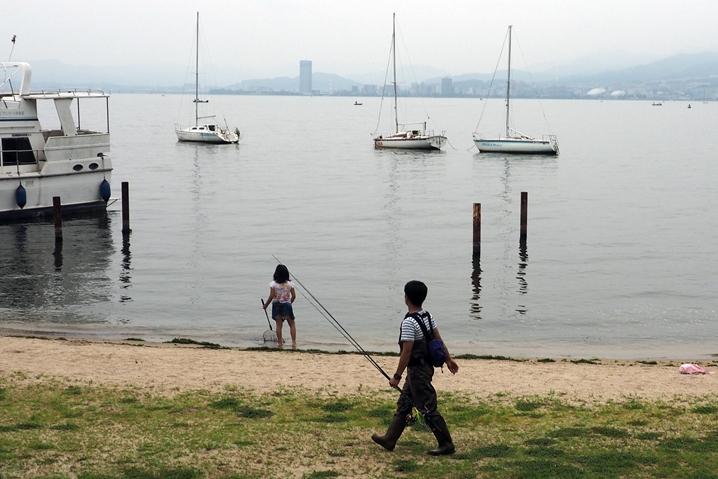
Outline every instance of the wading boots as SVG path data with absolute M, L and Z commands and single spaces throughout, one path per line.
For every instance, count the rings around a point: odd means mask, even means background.
M 455 448 L 448 430 L 448 428 L 442 416 L 431 418 L 431 420 L 434 426 L 433 433 L 438 442 L 438 448 L 427 451 L 428 454 L 433 456 L 448 455 L 455 453 Z
M 401 435 L 407 423 L 405 415 L 393 415 L 391 422 L 385 435 L 381 436 L 377 434 L 372 434 L 372 440 L 391 452 L 395 447 L 396 443 Z

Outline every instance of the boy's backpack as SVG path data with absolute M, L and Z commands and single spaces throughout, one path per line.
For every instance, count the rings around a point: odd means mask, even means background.
M 443 367 L 446 361 L 446 353 L 443 341 L 439 339 L 434 339 L 433 332 L 429 332 L 423 322 L 419 317 L 418 314 L 411 314 L 411 317 L 415 319 L 422 331 L 427 341 L 427 353 L 429 358 L 429 362 L 435 367 Z

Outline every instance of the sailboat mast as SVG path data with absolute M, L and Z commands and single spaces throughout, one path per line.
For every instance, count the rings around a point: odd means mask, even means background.
M 393 77 L 394 97 L 395 103 L 394 107 L 395 113 L 395 133 L 399 133 L 398 122 L 397 92 L 396 69 L 396 63 L 395 40 L 395 13 L 393 13 L 392 53 L 393 53 Z
M 509 25 L 508 30 L 509 41 L 508 46 L 508 62 L 507 85 L 506 108 L 506 137 L 510 137 L 510 129 L 509 110 L 511 77 L 511 36 L 512 25 Z
M 199 54 L 198 50 L 199 46 L 199 12 L 197 12 L 196 38 L 196 62 L 195 75 L 196 79 L 195 84 L 195 94 L 196 92 L 195 101 L 195 126 L 198 126 L 198 118 L 199 120 L 198 109 L 199 100 L 198 91 L 198 83 L 199 85 L 198 76 L 198 62 Z

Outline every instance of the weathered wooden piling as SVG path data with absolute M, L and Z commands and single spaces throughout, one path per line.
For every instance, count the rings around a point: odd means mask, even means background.
M 528 198 L 528 192 L 521 192 L 521 206 L 520 229 L 520 242 L 525 244 L 527 235 L 527 220 Z
M 61 198 L 58 195 L 53 198 L 53 214 L 55 234 L 55 242 L 62 242 L 63 239 L 62 228 Z
M 481 247 L 481 203 L 474 203 L 473 208 L 473 256 L 476 258 L 480 257 Z
M 131 233 L 130 222 L 129 199 L 129 182 L 122 182 L 121 187 L 122 185 L 122 233 L 127 234 Z

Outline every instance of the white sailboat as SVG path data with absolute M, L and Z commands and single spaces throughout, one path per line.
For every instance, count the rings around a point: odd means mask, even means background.
M 508 26 L 508 67 L 506 95 L 505 136 L 496 138 L 484 138 L 475 131 L 473 135 L 473 140 L 480 152 L 505 153 L 510 154 L 555 155 L 559 155 L 559 147 L 556 135 L 545 135 L 540 139 L 531 137 L 523 134 L 510 127 L 510 98 L 511 76 L 511 42 L 512 26 Z
M 195 97 L 193 101 L 195 108 L 195 125 L 183 128 L 180 124 L 175 126 L 176 135 L 179 141 L 208 143 L 217 144 L 224 144 L 238 143 L 240 134 L 238 129 L 231 131 L 225 124 L 224 128 L 215 121 L 200 124 L 200 120 L 214 119 L 216 115 L 200 116 L 199 109 L 199 104 L 209 102 L 209 100 L 201 100 L 199 97 L 199 12 L 197 12 L 196 50 L 195 73 Z
M 443 134 L 439 135 L 435 135 L 433 131 L 426 129 L 426 122 L 401 124 L 402 132 L 398 120 L 397 84 L 396 77 L 395 24 L 395 14 L 393 14 L 392 50 L 393 58 L 393 81 L 394 103 L 394 114 L 395 132 L 388 136 L 380 135 L 374 138 L 374 147 L 378 149 L 406 149 L 437 150 L 441 149 L 446 143 L 447 139 Z M 405 127 L 413 125 L 416 127 L 409 129 Z

